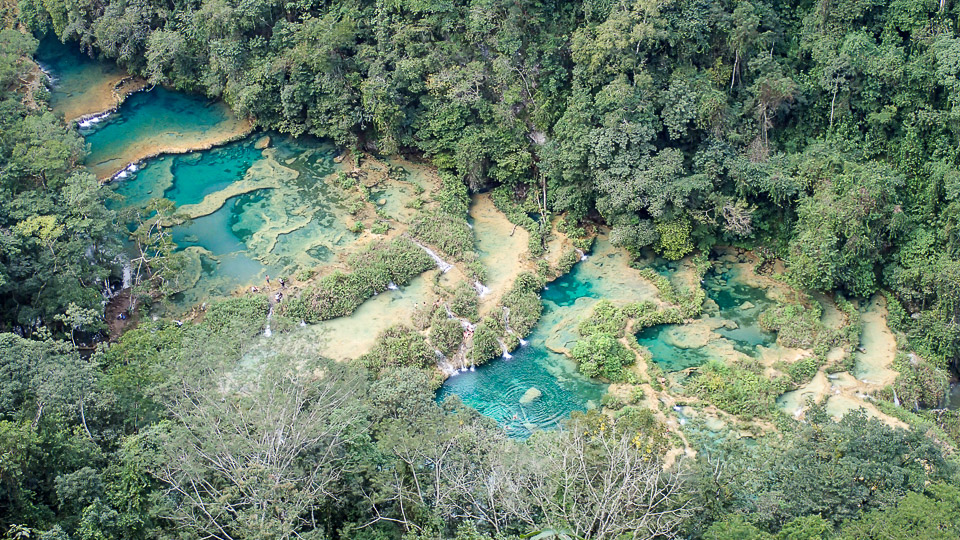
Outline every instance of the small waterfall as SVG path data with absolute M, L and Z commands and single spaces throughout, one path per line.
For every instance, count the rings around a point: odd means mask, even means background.
M 528 345 L 528 341 L 522 338 L 518 338 L 519 342 L 519 345 L 522 347 Z
M 896 389 L 895 387 L 892 387 L 894 400 L 894 403 L 896 407 L 900 407 L 901 405 L 900 401 L 897 394 Z
M 123 266 L 122 271 L 122 285 L 123 289 L 127 289 L 132 287 L 132 270 L 130 262 L 126 261 Z
M 118 180 L 125 179 L 140 169 L 139 163 L 130 163 L 127 167 L 116 174 L 110 180 Z
M 440 350 L 435 349 L 434 353 L 437 359 L 437 364 L 439 368 L 443 373 L 449 377 L 455 376 L 459 373 L 457 369 L 449 360 Z
M 482 284 L 479 280 L 474 282 L 474 287 L 478 293 L 479 296 L 482 297 L 490 293 L 491 289 Z
M 586 261 L 589 257 L 586 253 L 578 248 L 575 249 L 577 253 L 580 257 L 579 261 Z
M 420 243 L 414 240 L 414 243 L 423 249 L 435 262 L 441 273 L 445 273 L 454 267 L 452 264 L 446 262 L 441 258 L 433 251 L 427 247 Z
M 510 312 L 509 307 L 503 306 L 502 310 L 503 312 L 503 318 L 506 332 L 513 334 L 513 332 L 510 326 L 509 320 Z
M 503 341 L 498 339 L 498 343 L 500 344 L 502 351 L 502 358 L 508 360 L 512 358 L 513 357 L 509 352 L 504 342 Z
M 392 281 L 388 283 L 387 288 L 389 290 L 397 290 L 400 288 Z
M 266 337 L 272 337 L 272 331 L 270 327 L 270 322 L 272 318 L 274 311 L 273 305 L 271 305 L 268 312 L 265 328 L 263 334 Z
M 53 73 L 50 67 L 45 65 L 39 61 L 35 61 L 39 69 L 46 77 L 48 86 L 52 87 L 55 86 L 58 80 Z
M 109 111 L 102 113 L 93 115 L 80 119 L 77 124 L 79 129 L 88 129 L 99 123 L 103 121 L 111 115 L 114 111 Z

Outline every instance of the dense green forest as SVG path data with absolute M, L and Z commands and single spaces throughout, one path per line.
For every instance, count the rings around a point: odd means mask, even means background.
M 654 245 L 680 255 L 717 241 L 764 245 L 788 260 L 792 276 L 803 286 L 863 296 L 886 286 L 915 318 L 904 321 L 918 348 L 944 362 L 960 355 L 960 228 L 960 183 L 958 126 L 960 77 L 957 5 L 948 1 L 740 2 L 513 1 L 435 2 L 77 2 L 21 0 L 20 20 L 34 31 L 50 31 L 157 83 L 220 97 L 262 126 L 331 138 L 340 144 L 386 154 L 404 151 L 422 153 L 436 166 L 453 171 L 475 190 L 505 184 L 522 196 L 545 190 L 551 211 L 599 217 L 614 228 L 616 242 L 631 249 Z
M 610 418 L 597 412 L 575 415 L 566 428 L 512 441 L 494 423 L 453 399 L 439 405 L 418 344 L 377 351 L 356 366 L 328 362 L 281 335 L 267 350 L 259 340 L 269 309 L 264 299 L 240 298 L 212 305 L 201 322 L 144 321 L 109 347 L 86 348 L 105 327 L 102 290 L 120 278 L 121 226 L 105 204 L 110 192 L 81 166 L 86 150 L 81 137 L 47 109 L 31 58 L 40 36 L 51 34 L 160 85 L 220 98 L 262 128 L 319 136 L 364 153 L 419 155 L 474 192 L 504 186 L 514 199 L 581 223 L 606 223 L 614 243 L 636 254 L 648 247 L 673 259 L 719 244 L 734 244 L 785 261 L 786 279 L 799 288 L 863 297 L 884 291 L 894 327 L 916 354 L 912 375 L 922 392 L 960 363 L 960 7 L 950 0 L 674 1 L 451 0 L 274 2 L 254 0 L 22 0 L 4 3 L 0 53 L 0 330 L 0 536 L 19 539 L 252 538 L 456 539 L 689 537 L 714 539 L 953 538 L 960 536 L 960 418 L 956 411 L 914 410 L 909 432 L 854 413 L 837 423 L 816 409 L 803 422 L 778 417 L 776 434 L 753 446 L 744 441 L 695 441 L 699 454 L 662 470 L 669 434 L 647 410 L 627 405 Z M 172 247 L 147 235 L 148 250 L 158 256 Z M 237 366 L 245 354 L 263 360 L 257 371 Z

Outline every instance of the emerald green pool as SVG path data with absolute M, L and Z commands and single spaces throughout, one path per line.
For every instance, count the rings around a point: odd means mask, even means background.
M 513 352 L 512 358 L 493 360 L 471 371 L 461 372 L 447 379 L 438 392 L 437 400 L 442 401 L 451 395 L 457 395 L 465 404 L 494 419 L 513 437 L 526 438 L 535 430 L 555 428 L 572 413 L 598 407 L 608 385 L 588 379 L 580 374 L 575 363 L 562 354 L 552 352 L 545 346 L 549 335 L 549 321 L 556 320 L 579 299 L 591 294 L 591 283 L 580 280 L 576 271 L 551 283 L 542 296 L 544 311 L 542 319 L 528 339 L 528 343 Z M 531 388 L 535 388 L 543 394 L 529 403 L 520 403 L 521 397 Z
M 194 148 L 211 146 L 243 134 L 246 130 L 245 123 L 236 118 L 225 104 L 200 96 L 171 91 L 158 87 L 148 91 L 138 92 L 128 97 L 119 109 L 99 122 L 87 126 L 81 125 L 80 131 L 89 144 L 90 151 L 85 163 L 100 178 L 112 176 L 130 164 L 146 158 L 169 152 L 181 152 Z
M 255 144 L 263 135 L 257 135 L 213 149 L 151 159 L 142 167 L 110 183 L 121 198 L 119 206 L 140 206 L 157 197 L 169 198 L 179 209 L 211 207 L 211 211 L 175 228 L 172 236 L 178 247 L 192 260 L 186 288 L 174 298 L 185 308 L 214 297 L 225 296 L 238 289 L 263 282 L 267 276 L 291 275 L 299 270 L 329 262 L 337 249 L 353 241 L 356 236 L 347 229 L 348 213 L 341 205 L 337 192 L 327 185 L 326 178 L 337 169 L 332 159 L 336 153 L 333 146 L 320 140 L 307 138 L 295 139 L 272 134 L 270 148 L 258 149 Z M 224 204 L 215 207 L 219 201 L 242 181 L 254 186 L 249 191 L 226 197 Z
M 767 296 L 766 291 L 743 283 L 735 270 L 709 270 L 704 278 L 703 285 L 708 297 L 720 308 L 716 313 L 704 314 L 720 320 L 725 325 L 718 325 L 712 330 L 722 339 L 731 343 L 734 349 L 749 356 L 757 355 L 757 346 L 772 346 L 776 340 L 776 335 L 761 328 L 758 321 L 760 314 L 775 304 Z M 664 339 L 665 332 L 671 331 L 672 325 L 663 325 L 644 329 L 637 334 L 637 341 L 651 352 L 652 358 L 666 371 L 671 372 L 699 366 L 716 357 L 710 347 L 693 347 L 687 348 L 675 346 L 669 339 Z
M 113 86 L 127 74 L 111 63 L 99 61 L 82 52 L 77 43 L 63 44 L 53 36 L 49 35 L 41 39 L 35 57 L 40 66 L 50 77 L 49 85 L 50 91 L 49 103 L 54 111 L 63 114 L 68 121 L 83 116 L 100 112 L 116 105 L 112 93 Z
M 497 420 L 512 436 L 527 437 L 535 430 L 555 427 L 572 413 L 598 407 L 608 385 L 581 375 L 576 364 L 559 351 L 571 349 L 579 337 L 576 332 L 577 323 L 587 316 L 600 299 L 626 303 L 654 299 L 657 290 L 630 267 L 630 259 L 625 252 L 614 247 L 604 235 L 597 240 L 590 256 L 576 265 L 571 272 L 548 284 L 541 296 L 544 308 L 541 318 L 528 339 L 528 344 L 515 350 L 512 358 L 494 360 L 471 371 L 463 372 L 447 379 L 438 393 L 438 401 L 456 393 L 464 403 Z M 529 403 L 520 403 L 520 399 L 529 388 L 537 388 L 543 395 Z

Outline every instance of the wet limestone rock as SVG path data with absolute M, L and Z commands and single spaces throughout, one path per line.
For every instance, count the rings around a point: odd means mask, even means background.
M 715 321 L 697 321 L 685 325 L 672 327 L 662 333 L 661 336 L 662 341 L 668 345 L 681 349 L 697 349 L 703 347 L 719 336 L 714 332 L 714 328 L 720 325 Z
M 530 403 L 534 401 L 542 396 L 542 392 L 538 389 L 534 387 L 530 387 L 522 396 L 519 401 L 522 404 L 526 404 Z
M 255 142 L 254 148 L 258 150 L 262 150 L 267 148 L 271 145 L 271 140 L 270 136 L 265 135 Z

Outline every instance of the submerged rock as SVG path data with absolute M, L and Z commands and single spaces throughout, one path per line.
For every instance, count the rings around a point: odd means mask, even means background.
M 741 310 L 748 310 L 752 309 L 756 307 L 756 305 L 749 301 L 745 301 L 740 307 Z
M 270 136 L 265 135 L 255 142 L 254 148 L 258 150 L 262 150 L 267 148 L 271 145 L 271 140 Z
M 530 387 L 522 396 L 519 401 L 521 404 L 525 404 L 530 403 L 534 401 L 542 396 L 542 392 L 538 389 L 534 387 Z

